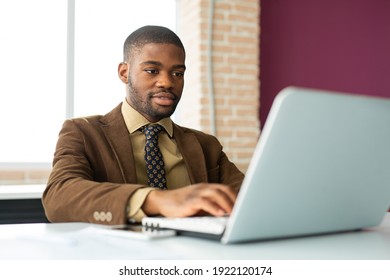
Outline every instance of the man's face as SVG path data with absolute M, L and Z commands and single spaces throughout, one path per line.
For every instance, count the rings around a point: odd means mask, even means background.
M 151 122 L 156 122 L 163 118 L 171 116 L 175 110 L 181 96 L 184 84 L 185 60 L 185 55 L 182 49 L 172 44 L 159 44 L 151 43 L 146 45 L 141 49 L 133 53 L 126 64 L 121 64 L 118 69 L 119 76 L 123 82 L 127 83 L 126 99 L 129 104 Z

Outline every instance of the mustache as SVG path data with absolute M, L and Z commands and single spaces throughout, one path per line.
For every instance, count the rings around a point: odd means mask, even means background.
M 177 101 L 178 97 L 176 94 L 169 90 L 158 90 L 160 91 L 151 92 L 148 94 L 149 98 L 151 98 L 157 96 L 165 96 Z

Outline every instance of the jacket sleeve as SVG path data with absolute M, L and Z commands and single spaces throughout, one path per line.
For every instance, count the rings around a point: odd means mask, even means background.
M 234 187 L 235 190 L 239 191 L 240 188 L 244 178 L 244 174 L 230 161 L 224 152 L 221 152 L 219 163 L 219 171 L 220 183 L 228 185 Z
M 210 183 L 219 183 L 231 186 L 235 188 L 238 192 L 244 179 L 244 175 L 237 167 L 233 162 L 231 162 L 226 154 L 223 150 L 223 147 L 219 141 L 215 136 L 209 135 L 202 132 L 195 132 L 198 140 L 201 146 L 204 157 L 206 167 L 207 171 L 207 181 Z
M 67 120 L 64 124 L 59 136 L 53 161 L 53 168 L 48 180 L 47 186 L 42 199 L 47 217 L 51 222 L 84 222 L 108 224 L 125 224 L 127 220 L 127 207 L 130 196 L 139 188 L 145 186 L 133 184 L 126 184 L 120 175 L 113 166 L 108 167 L 99 165 L 97 158 L 104 158 L 105 149 L 98 150 L 92 143 L 104 142 L 103 136 L 94 128 L 90 128 L 91 132 L 85 129 L 80 129 L 80 126 L 73 120 Z M 104 171 L 105 167 L 114 170 L 111 178 L 105 178 Z M 107 165 L 114 165 L 118 163 L 108 161 Z M 96 174 L 96 170 L 98 170 L 100 174 Z

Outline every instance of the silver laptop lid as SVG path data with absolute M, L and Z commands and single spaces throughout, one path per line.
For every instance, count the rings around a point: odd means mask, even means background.
M 290 87 L 283 90 L 275 100 L 255 151 L 222 241 L 226 243 L 315 234 L 357 229 L 374 226 L 380 223 L 390 204 L 390 101 L 386 99 L 374 98 L 308 89 Z

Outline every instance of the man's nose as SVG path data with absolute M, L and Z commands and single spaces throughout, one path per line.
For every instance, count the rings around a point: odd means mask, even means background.
M 172 78 L 174 77 L 168 73 L 164 72 L 160 72 L 160 75 L 158 77 L 157 86 L 159 87 L 168 89 L 173 87 L 174 85 Z

